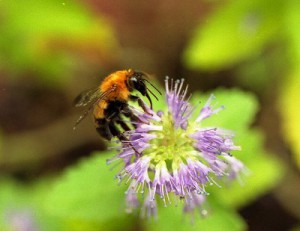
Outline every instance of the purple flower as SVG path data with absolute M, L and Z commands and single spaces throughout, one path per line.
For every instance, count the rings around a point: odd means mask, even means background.
M 38 229 L 33 212 L 29 209 L 26 208 L 26 209 L 19 210 L 11 209 L 7 211 L 6 210 L 5 223 L 6 223 L 9 230 L 26 231 L 37 231 Z
M 166 206 L 179 198 L 184 204 L 183 212 L 192 212 L 197 208 L 201 208 L 208 194 L 205 186 L 216 184 L 216 180 L 222 178 L 233 179 L 237 177 L 240 172 L 244 170 L 244 166 L 242 162 L 230 155 L 231 150 L 240 150 L 239 146 L 234 145 L 232 132 L 224 129 L 213 127 L 206 128 L 201 126 L 201 122 L 206 119 L 219 112 L 224 107 L 214 108 L 211 103 L 215 98 L 213 95 L 209 98 L 200 111 L 196 119 L 192 120 L 191 116 L 196 109 L 188 101 L 188 87 L 184 85 L 184 79 L 174 81 L 167 78 L 165 81 L 167 110 L 156 112 L 147 107 L 148 113 L 144 113 L 134 108 L 133 109 L 138 116 L 140 120 L 135 129 L 127 132 L 129 142 L 121 142 L 122 150 L 119 154 L 108 161 L 109 163 L 118 159 L 123 161 L 124 165 L 117 177 L 119 181 L 127 183 L 129 186 L 126 192 L 127 211 L 131 211 L 141 205 L 142 207 L 142 215 L 147 216 L 157 214 L 157 204 L 156 199 L 160 198 Z M 140 203 L 143 197 L 144 202 Z

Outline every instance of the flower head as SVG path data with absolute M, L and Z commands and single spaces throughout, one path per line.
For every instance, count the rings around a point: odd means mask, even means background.
M 196 119 L 192 120 L 191 116 L 196 109 L 188 101 L 187 97 L 188 91 L 188 87 L 184 85 L 184 79 L 174 81 L 167 78 L 165 82 L 167 110 L 156 112 L 147 107 L 147 112 L 141 112 L 133 108 L 140 119 L 135 129 L 128 132 L 128 142 L 122 142 L 122 150 L 119 154 L 108 161 L 109 162 L 120 158 L 125 164 L 117 176 L 120 181 L 124 181 L 129 184 L 128 190 L 126 192 L 126 200 L 129 211 L 140 206 L 139 199 L 141 197 L 145 198 L 142 207 L 143 214 L 148 215 L 155 215 L 157 211 L 156 197 L 160 197 L 165 206 L 178 198 L 184 201 L 184 211 L 189 212 L 197 208 L 201 207 L 208 193 L 206 190 L 207 185 L 217 184 L 214 178 L 227 177 L 233 180 L 244 167 L 242 163 L 229 154 L 233 150 L 238 150 L 241 148 L 233 144 L 233 133 L 227 130 L 213 127 L 205 128 L 200 125 L 202 121 L 219 112 L 224 107 L 214 108 L 211 103 L 215 98 L 213 95 L 209 98 L 200 111 Z

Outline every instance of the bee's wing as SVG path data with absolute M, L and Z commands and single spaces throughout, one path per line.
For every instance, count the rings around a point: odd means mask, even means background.
M 102 93 L 100 91 L 98 87 L 97 88 L 89 89 L 81 93 L 74 99 L 73 104 L 76 107 L 82 107 L 86 106 L 96 99 L 100 97 L 101 97 Z
M 98 88 L 94 89 L 91 89 L 83 92 L 76 97 L 74 101 L 74 106 L 77 107 L 83 107 L 89 104 L 91 105 L 83 112 L 83 113 L 76 122 L 73 128 L 75 130 L 77 125 L 86 117 L 93 108 L 95 104 L 100 101 L 114 91 L 115 91 L 116 87 L 117 86 L 113 86 L 112 88 L 105 92 L 101 93 L 99 89 Z

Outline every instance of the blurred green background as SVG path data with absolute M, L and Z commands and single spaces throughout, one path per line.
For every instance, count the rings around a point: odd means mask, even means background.
M 0 0 L 0 231 L 75 230 L 208 230 L 300 230 L 300 56 L 300 2 L 296 0 L 260 0 L 228 1 L 215 0 L 187 1 L 171 0 L 160 1 L 98 0 L 46 0 Z M 226 109 L 210 122 L 214 125 L 236 130 L 236 143 L 242 146 L 242 151 L 232 153 L 239 159 L 243 160 L 250 172 L 248 176 L 243 176 L 243 184 L 235 182 L 231 185 L 222 187 L 211 187 L 208 202 L 210 214 L 204 218 L 195 213 L 193 217 L 182 215 L 181 209 L 172 205 L 160 208 L 157 221 L 139 219 L 139 212 L 129 215 L 124 210 L 124 193 L 126 186 L 117 186 L 114 176 L 118 170 L 111 170 L 104 161 L 116 153 L 107 152 L 107 144 L 96 134 L 91 117 L 85 120 L 73 131 L 73 125 L 81 112 L 72 108 L 72 100 L 81 91 L 98 85 L 103 77 L 116 70 L 128 68 L 142 70 L 153 75 L 157 82 L 162 84 L 166 75 L 175 78 L 185 78 L 195 96 L 193 100 L 197 102 L 205 100 L 210 92 L 216 93 L 218 103 L 225 105 Z

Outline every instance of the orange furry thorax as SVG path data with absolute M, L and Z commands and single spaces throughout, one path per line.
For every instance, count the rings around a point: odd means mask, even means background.
M 130 92 L 126 84 L 127 78 L 131 76 L 132 74 L 132 70 L 130 69 L 128 70 L 116 71 L 105 78 L 99 87 L 101 91 L 101 92 L 105 92 L 111 89 L 111 87 L 115 85 L 116 86 L 116 90 L 109 94 L 108 96 L 104 98 L 104 100 L 109 101 L 113 101 L 117 100 L 122 101 L 127 101 L 129 97 L 130 93 Z

